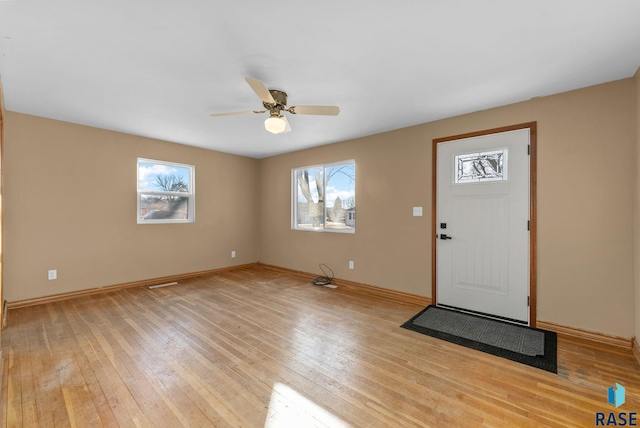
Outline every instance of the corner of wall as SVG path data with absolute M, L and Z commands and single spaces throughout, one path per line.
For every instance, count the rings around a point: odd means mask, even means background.
M 632 339 L 632 351 L 635 358 L 639 365 L 640 363 L 640 348 L 636 337 L 635 337 L 633 338 Z
M 633 117 L 635 124 L 634 130 L 635 170 L 633 211 L 634 217 L 634 291 L 635 337 L 640 337 L 640 66 L 634 75 L 633 84 Z

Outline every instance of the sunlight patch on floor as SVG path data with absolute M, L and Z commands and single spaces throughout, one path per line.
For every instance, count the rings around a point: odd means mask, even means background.
M 350 425 L 293 389 L 281 383 L 274 383 L 264 428 L 298 427 L 350 427 Z

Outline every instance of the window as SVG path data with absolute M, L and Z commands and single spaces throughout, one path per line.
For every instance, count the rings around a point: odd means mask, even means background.
M 331 164 L 296 168 L 292 170 L 292 228 L 298 230 L 327 231 L 353 233 L 355 229 L 355 162 L 351 160 Z
M 137 166 L 138 177 L 137 182 L 137 222 L 142 224 L 161 223 L 189 223 L 194 221 L 195 213 L 194 206 L 195 202 L 194 181 L 194 166 L 139 158 Z
M 459 155 L 454 156 L 454 168 L 455 174 L 454 179 L 454 183 L 458 184 L 460 183 L 494 181 L 507 181 L 507 149 L 489 151 Z

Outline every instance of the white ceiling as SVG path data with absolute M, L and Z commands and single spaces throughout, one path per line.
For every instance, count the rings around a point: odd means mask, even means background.
M 0 0 L 0 72 L 4 87 L 6 108 L 13 111 L 259 158 L 395 129 L 632 76 L 640 64 L 640 0 L 448 0 L 329 0 L 310 2 L 295 0 L 262 1 L 172 0 Z M 274 136 L 263 129 L 267 114 L 212 118 L 211 113 L 260 109 L 262 104 L 243 78 L 250 76 L 264 81 L 268 87 L 287 91 L 290 105 L 339 105 L 340 116 L 288 116 L 293 132 Z

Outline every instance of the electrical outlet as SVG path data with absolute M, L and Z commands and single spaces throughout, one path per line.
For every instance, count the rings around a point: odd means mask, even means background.
M 413 207 L 413 216 L 422 216 L 423 214 L 423 207 L 419 206 L 420 207 Z
M 353 270 L 354 268 L 354 261 L 349 261 L 349 265 L 348 263 L 349 269 Z
M 234 258 L 236 257 L 236 252 L 235 250 L 231 252 L 231 257 Z
M 57 278 L 57 270 L 48 270 L 48 280 L 56 280 Z

